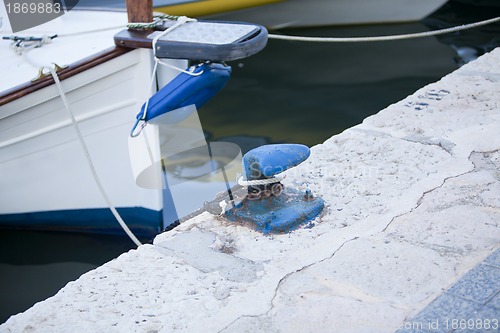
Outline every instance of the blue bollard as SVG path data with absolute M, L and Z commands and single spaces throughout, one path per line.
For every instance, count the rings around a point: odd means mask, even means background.
M 250 151 L 243 156 L 243 169 L 246 174 L 247 180 L 270 178 L 290 168 L 298 165 L 307 159 L 310 155 L 310 150 L 307 146 L 298 144 L 274 144 L 270 145 L 265 145 L 254 149 Z
M 324 202 L 320 197 L 315 197 L 310 190 L 302 192 L 292 188 L 285 189 L 278 178 L 274 178 L 278 174 L 303 162 L 309 157 L 310 151 L 307 146 L 295 144 L 278 144 L 261 146 L 246 153 L 243 157 L 243 169 L 246 175 L 246 183 L 248 187 L 247 198 L 224 214 L 231 221 L 245 224 L 250 223 L 258 230 L 265 234 L 272 233 L 284 233 L 289 232 L 314 219 L 321 213 L 324 207 Z

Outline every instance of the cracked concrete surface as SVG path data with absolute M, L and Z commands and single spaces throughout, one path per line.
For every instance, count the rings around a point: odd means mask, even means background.
M 288 234 L 265 236 L 248 228 L 205 213 L 156 238 L 154 243 L 129 252 L 70 283 L 55 296 L 10 319 L 0 327 L 1 332 L 61 331 L 154 332 L 394 332 L 500 245 L 500 75 L 498 68 L 500 48 L 492 52 L 367 119 L 362 123 L 312 148 L 311 158 L 296 168 L 287 171 L 286 186 L 308 188 L 325 199 L 327 208 L 310 229 L 303 228 Z

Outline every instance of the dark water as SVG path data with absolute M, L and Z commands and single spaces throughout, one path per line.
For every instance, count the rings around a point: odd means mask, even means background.
M 76 279 L 84 273 L 132 248 L 134 244 L 125 237 L 95 235 L 91 236 L 79 234 L 29 231 L 0 230 L 0 322 L 4 322 L 10 315 L 24 311 L 35 303 L 53 295 L 68 282 Z
M 402 99 L 424 85 L 436 81 L 469 60 L 500 45 L 500 25 L 496 24 L 469 31 L 416 40 L 391 42 L 350 44 L 324 44 L 289 42 L 271 40 L 264 51 L 248 59 L 231 63 L 233 75 L 226 89 L 199 111 L 203 127 L 212 140 L 232 141 L 238 143 L 244 151 L 264 143 L 293 142 L 315 145 L 352 126 L 389 105 Z M 37 302 L 53 295 L 69 281 L 135 247 L 127 237 L 93 236 L 63 233 L 10 231 L 0 230 L 0 322 L 4 322 L 10 315 L 23 311 Z M 421 23 L 354 27 L 289 30 L 280 33 L 313 36 L 363 36 L 397 34 L 442 28 L 499 16 L 499 7 L 490 8 L 469 6 L 457 3 L 450 3 Z
M 266 48 L 256 55 L 238 62 L 232 62 L 233 73 L 230 83 L 221 93 L 199 112 L 203 127 L 215 139 L 235 140 L 239 143 L 247 141 L 247 146 L 266 140 L 270 142 L 294 142 L 312 145 L 320 143 L 333 135 L 359 123 L 365 118 L 402 99 L 424 85 L 436 81 L 468 61 L 500 45 L 500 23 L 468 31 L 427 38 L 399 41 L 367 43 L 310 43 L 270 40 Z M 450 3 L 422 22 L 409 24 L 358 26 L 312 29 L 290 29 L 278 32 L 291 35 L 348 37 L 402 34 L 449 27 L 500 16 L 500 7 L 483 7 L 469 6 L 458 3 Z

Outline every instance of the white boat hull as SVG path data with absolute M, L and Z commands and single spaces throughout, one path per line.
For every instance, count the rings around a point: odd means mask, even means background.
M 0 208 L 0 225 L 16 227 L 35 227 L 43 225 L 44 229 L 66 229 L 88 231 L 116 232 L 120 227 L 112 215 L 96 184 L 69 115 L 54 84 L 0 107 L 0 171 L 1 177 Z M 162 218 L 163 199 L 161 190 L 145 190 L 136 185 L 130 166 L 127 139 L 137 113 L 144 101 L 149 95 L 149 82 L 152 62 L 149 49 L 132 51 L 62 81 L 62 85 L 88 148 L 97 173 L 109 197 L 132 229 L 141 234 L 157 233 L 163 227 Z
M 216 14 L 205 17 L 211 19 L 245 21 L 263 25 L 269 28 L 288 28 L 320 26 L 339 25 L 372 24 L 419 21 L 429 15 L 447 2 L 448 0 L 335 0 L 287 0 L 281 2 L 230 12 Z

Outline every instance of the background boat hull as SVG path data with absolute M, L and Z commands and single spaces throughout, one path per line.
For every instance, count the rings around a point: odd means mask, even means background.
M 230 12 L 224 12 L 205 17 L 209 19 L 244 21 L 260 24 L 272 29 L 338 25 L 374 24 L 418 21 L 429 15 L 447 2 L 447 0 L 372 0 L 368 1 L 362 0 L 288 0 L 281 2 Z

